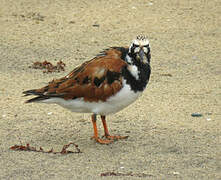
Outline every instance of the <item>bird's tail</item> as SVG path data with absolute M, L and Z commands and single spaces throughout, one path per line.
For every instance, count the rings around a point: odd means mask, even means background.
M 51 98 L 49 96 L 45 96 L 42 92 L 40 92 L 35 89 L 26 91 L 23 92 L 24 96 L 35 95 L 38 97 L 35 97 L 26 101 L 25 102 L 25 103 L 38 102 L 42 101 L 43 100 Z

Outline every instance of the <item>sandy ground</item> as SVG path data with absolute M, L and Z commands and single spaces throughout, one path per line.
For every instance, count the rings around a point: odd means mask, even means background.
M 143 0 L 129 1 L 119 0 L 103 1 L 69 0 L 57 1 L 22 0 L 16 1 L 0 0 L 0 129 L 0 179 L 146 179 L 221 179 L 221 111 L 220 107 L 221 97 L 221 59 L 221 4 L 219 0 L 182 0 L 150 0 Z M 118 113 L 107 117 L 110 130 L 113 134 L 129 135 L 129 139 L 116 142 L 108 146 L 97 144 L 90 138 L 93 133 L 90 115 L 73 113 L 56 105 L 34 104 L 23 104 L 28 99 L 22 96 L 22 91 L 43 86 L 52 79 L 64 76 L 76 66 L 91 58 L 101 50 L 110 46 L 127 46 L 135 36 L 141 33 L 148 35 L 151 44 L 152 56 L 152 75 L 148 87 L 141 98 L 127 108 Z M 49 150 L 52 146 L 57 152 L 68 142 L 76 142 L 83 153 L 62 155 L 58 154 L 47 154 L 34 152 L 12 151 L 8 147 L 21 143 L 43 148 Z M 67 66 L 65 72 L 45 74 L 41 71 L 28 68 L 34 61 L 45 60 L 55 63 L 61 59 Z M 107 172 L 122 173 L 115 177 L 100 177 L 101 173 Z M 192 117 L 191 113 L 201 113 L 203 117 Z M 98 121 L 101 136 L 103 132 L 100 121 Z

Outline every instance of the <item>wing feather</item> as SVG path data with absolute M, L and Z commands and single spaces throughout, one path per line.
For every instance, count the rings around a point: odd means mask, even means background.
M 117 93 L 122 87 L 122 76 L 121 71 L 123 67 L 128 64 L 122 59 L 122 52 L 115 48 L 112 48 L 105 51 L 105 55 L 96 57 L 89 61 L 87 61 L 73 70 L 69 74 L 62 78 L 51 81 L 48 85 L 42 88 L 34 90 L 31 90 L 23 92 L 26 95 L 37 95 L 38 97 L 31 99 L 26 102 L 32 102 L 40 100 L 47 99 L 51 97 L 61 97 L 67 100 L 72 99 L 80 98 L 84 98 L 85 101 L 94 102 L 100 101 L 104 101 L 111 96 Z

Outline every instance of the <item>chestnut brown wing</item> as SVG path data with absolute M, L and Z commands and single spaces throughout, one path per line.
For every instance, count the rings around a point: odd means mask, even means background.
M 106 56 L 98 56 L 91 60 L 84 63 L 80 66 L 76 68 L 66 76 L 60 79 L 55 80 L 51 81 L 48 85 L 40 89 L 32 90 L 23 92 L 27 95 L 33 94 L 39 96 L 27 101 L 27 102 L 31 102 L 46 99 L 53 97 L 61 97 L 67 100 L 69 99 L 84 98 L 84 100 L 90 102 L 94 101 L 96 102 L 100 100 L 105 101 L 109 97 L 117 93 L 122 87 L 122 80 L 121 69 L 128 64 L 120 58 L 122 56 L 121 52 L 116 49 L 110 49 L 106 51 Z

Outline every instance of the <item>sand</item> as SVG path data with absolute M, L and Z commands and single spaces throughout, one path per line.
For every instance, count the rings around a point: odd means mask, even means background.
M 0 179 L 125 179 L 221 179 L 221 110 L 220 106 L 221 98 L 220 90 L 221 84 L 221 30 L 221 4 L 219 0 L 208 1 L 196 0 L 192 1 L 148 0 L 125 1 L 121 0 L 103 1 L 99 0 L 89 1 L 70 0 L 56 1 L 21 0 L 17 1 L 0 0 L 0 134 Z M 140 99 L 122 111 L 107 117 L 108 125 L 112 134 L 128 135 L 129 139 L 115 142 L 110 145 L 99 145 L 89 138 L 94 134 L 89 114 L 83 114 L 73 113 L 56 105 L 38 104 L 25 104 L 26 97 L 21 97 L 24 90 L 42 87 L 55 78 L 59 78 L 65 75 L 76 66 L 93 57 L 100 51 L 111 46 L 127 46 L 135 36 L 142 33 L 146 34 L 150 40 L 152 56 L 152 73 L 150 83 Z M 22 151 L 15 151 L 8 149 L 14 145 L 29 144 L 37 148 L 42 147 L 46 150 L 60 151 L 63 145 L 72 142 L 77 144 L 82 152 L 78 154 L 52 154 Z M 40 70 L 28 68 L 36 61 L 46 60 L 55 63 L 61 60 L 66 64 L 65 72 L 45 74 Z M 98 119 L 100 136 L 103 135 L 103 129 Z M 191 113 L 200 113 L 202 117 L 192 117 Z M 101 177 L 101 173 L 109 173 L 110 177 Z M 75 151 L 74 147 L 68 149 Z

